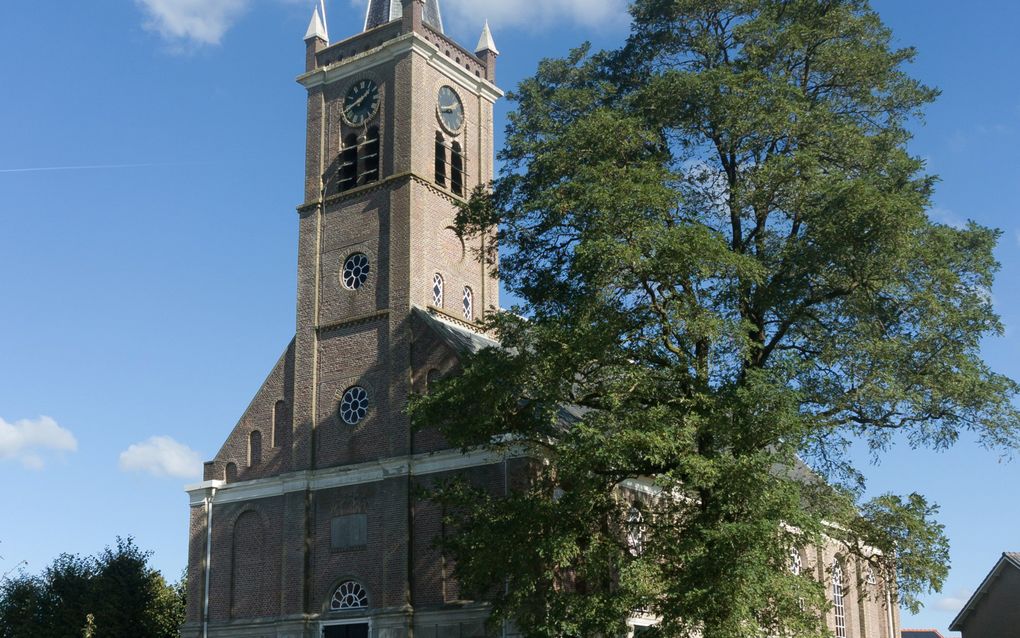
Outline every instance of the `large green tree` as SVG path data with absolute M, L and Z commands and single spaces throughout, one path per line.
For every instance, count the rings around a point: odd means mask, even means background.
M 916 609 L 920 593 L 939 588 L 947 572 L 947 542 L 933 506 L 918 494 L 863 500 L 864 478 L 848 448 L 857 441 L 868 444 L 876 458 L 893 443 L 946 449 L 965 431 L 990 448 L 1011 453 L 1020 441 L 1015 382 L 991 371 L 979 355 L 981 340 L 1002 330 L 990 300 L 998 232 L 973 224 L 958 229 L 932 222 L 926 214 L 935 180 L 908 150 L 909 126 L 938 94 L 905 73 L 915 51 L 894 48 L 890 32 L 865 0 L 637 0 L 632 6 L 633 32 L 621 50 L 595 53 L 582 46 L 565 59 L 547 61 L 514 93 L 501 175 L 490 194 L 478 191 L 459 217 L 462 234 L 499 232 L 499 274 L 522 307 L 490 319 L 504 346 L 465 357 L 463 370 L 411 403 L 416 427 L 439 427 L 455 445 L 521 452 L 540 458 L 533 482 L 504 496 L 454 482 L 433 494 L 446 508 L 451 531 L 445 542 L 465 591 L 493 603 L 496 618 L 513 618 L 529 637 L 618 635 L 632 609 L 646 608 L 662 616 L 661 635 L 733 638 L 757 635 L 823 636 L 824 586 L 810 575 L 794 576 L 788 568 L 791 548 L 837 544 L 851 559 L 870 562 L 881 578 L 881 594 Z M 619 490 L 626 480 L 651 478 L 659 496 L 639 500 L 637 516 Z
M 159 572 L 148 565 L 151 554 L 138 548 L 131 539 L 118 539 L 115 547 L 106 549 L 94 558 L 62 554 L 39 576 L 23 574 L 0 583 L 0 638 L 176 638 L 184 618 L 185 579 L 174 585 L 168 584 Z

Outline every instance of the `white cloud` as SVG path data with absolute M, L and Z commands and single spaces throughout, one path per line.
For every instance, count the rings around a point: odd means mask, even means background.
M 144 472 L 159 477 L 169 477 L 185 479 L 193 479 L 201 476 L 203 464 L 199 453 L 167 436 L 155 436 L 143 442 L 132 445 L 119 456 L 119 466 L 121 470 L 129 472 Z
M 625 19 L 628 0 L 440 0 L 444 18 L 452 17 L 457 23 L 481 25 L 483 20 L 488 19 L 497 35 L 500 29 L 512 26 L 546 27 L 561 21 L 567 21 L 587 27 L 599 27 L 616 24 Z
M 440 0 L 445 21 L 473 28 L 488 19 L 496 30 L 513 27 L 543 28 L 565 21 L 591 28 L 617 24 L 626 19 L 627 0 Z M 145 28 L 159 34 L 173 44 L 217 45 L 242 16 L 257 3 L 253 0 L 134 0 L 146 14 Z M 336 23 L 344 10 L 336 0 L 327 1 L 327 10 L 338 4 L 329 15 L 336 28 L 342 26 Z M 364 13 L 368 0 L 351 0 L 357 24 Z M 309 13 L 316 2 L 310 0 L 273 0 L 278 3 L 308 6 Z
M 70 431 L 59 426 L 55 420 L 49 417 L 43 416 L 33 420 L 27 419 L 9 423 L 0 418 L 0 460 L 17 460 L 26 468 L 36 470 L 42 469 L 45 464 L 43 456 L 44 452 L 73 452 L 77 450 L 78 444 L 76 439 Z
M 962 230 L 966 225 L 966 221 L 953 211 L 948 209 L 937 207 L 933 207 L 928 212 L 929 219 L 934 222 Z
M 968 590 L 958 590 L 955 594 L 941 598 L 934 605 L 938 610 L 955 614 L 959 612 L 971 597 L 972 592 Z
M 247 10 L 251 0 L 135 0 L 146 11 L 148 18 L 144 27 L 160 34 L 166 39 L 172 41 L 188 41 L 199 44 L 219 44 L 223 36 Z

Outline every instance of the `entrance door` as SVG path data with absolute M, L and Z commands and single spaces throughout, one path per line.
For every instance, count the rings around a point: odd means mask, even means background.
M 323 638 L 368 638 L 369 632 L 369 627 L 367 623 L 360 623 L 358 624 L 352 624 L 328 626 L 323 628 Z

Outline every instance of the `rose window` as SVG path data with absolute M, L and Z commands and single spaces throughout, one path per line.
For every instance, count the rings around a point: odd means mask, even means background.
M 366 282 L 370 272 L 370 264 L 367 256 L 361 253 L 356 253 L 349 256 L 344 264 L 342 276 L 344 286 L 351 290 L 359 290 Z
M 339 411 L 342 420 L 349 425 L 357 425 L 366 417 L 369 404 L 368 393 L 363 387 L 355 386 L 345 391 L 340 404 Z

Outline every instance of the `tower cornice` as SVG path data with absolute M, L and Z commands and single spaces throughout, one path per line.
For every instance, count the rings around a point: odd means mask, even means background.
M 375 48 L 335 63 L 312 70 L 298 77 L 297 81 L 307 89 L 311 89 L 344 80 L 408 53 L 416 54 L 426 59 L 430 65 L 441 71 L 454 81 L 492 103 L 494 103 L 505 94 L 501 89 L 487 79 L 474 75 L 470 71 L 443 54 L 439 47 L 417 32 L 410 32 L 387 41 Z

